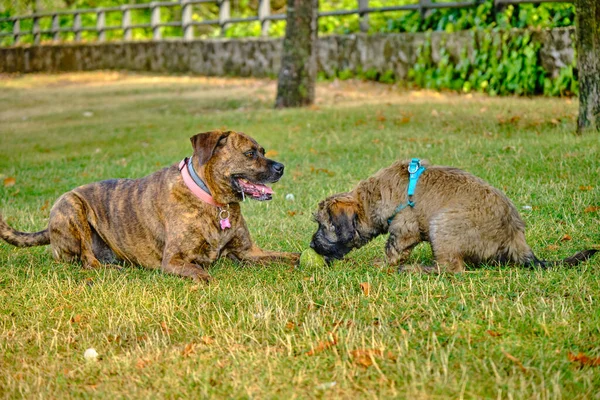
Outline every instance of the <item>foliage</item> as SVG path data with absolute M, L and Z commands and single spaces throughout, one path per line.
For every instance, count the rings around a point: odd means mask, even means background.
M 566 3 L 552 3 L 533 5 L 510 5 L 501 10 L 494 9 L 493 0 L 486 0 L 475 8 L 465 9 L 440 9 L 427 11 L 423 19 L 418 11 L 379 13 L 369 14 L 369 33 L 417 32 L 477 30 L 484 34 L 473 34 L 474 53 L 457 59 L 443 49 L 438 61 L 432 59 L 429 44 L 425 44 L 419 51 L 418 60 L 410 75 L 414 82 L 422 87 L 466 91 L 480 91 L 492 94 L 523 94 L 571 95 L 578 92 L 574 66 L 565 67 L 555 79 L 545 76 L 545 72 L 539 64 L 539 45 L 531 41 L 529 35 L 519 38 L 514 38 L 508 43 L 486 39 L 485 31 L 498 29 L 507 32 L 512 28 L 549 28 L 571 26 L 574 22 L 574 5 Z M 195 36 L 207 38 L 223 36 L 233 38 L 259 36 L 262 28 L 258 22 L 229 24 L 224 31 L 217 25 L 195 26 Z M 359 15 L 324 17 L 319 19 L 319 34 L 346 34 L 359 32 Z M 72 0 L 67 3 L 49 0 L 42 3 L 46 8 L 60 8 L 61 3 L 73 8 L 90 8 L 123 4 L 121 0 Z M 338 71 L 337 76 L 341 79 L 357 77 L 389 83 L 395 80 L 393 72 L 360 71 Z M 232 0 L 232 17 L 243 18 L 257 15 L 258 0 Z M 193 17 L 194 21 L 216 21 L 219 17 L 219 9 L 216 3 L 194 5 Z M 357 7 L 357 0 L 320 1 L 320 12 L 344 9 L 353 9 Z M 161 8 L 161 20 L 166 21 L 181 20 L 181 11 L 179 7 Z M 369 6 L 374 8 L 395 5 L 415 4 L 413 0 L 371 0 Z M 132 11 L 132 22 L 137 25 L 150 23 L 150 9 Z M 276 37 L 284 36 L 285 21 L 270 22 L 269 35 Z M 152 36 L 150 28 L 132 30 L 134 40 L 143 40 Z M 163 27 L 162 32 L 164 37 L 180 37 L 182 33 L 179 27 Z M 120 13 L 107 13 L 106 25 L 120 26 Z M 5 8 L 4 15 L 9 15 L 15 10 L 22 10 L 33 3 L 29 1 L 15 2 L 17 8 Z M 285 0 L 272 1 L 273 13 L 285 13 Z M 95 26 L 96 14 L 82 14 L 83 26 Z M 122 38 L 122 30 L 107 31 L 108 40 Z M 64 16 L 59 19 L 61 27 L 72 26 L 72 16 Z M 82 32 L 82 39 L 92 41 L 96 39 L 96 32 Z M 23 31 L 31 30 L 32 20 L 24 20 L 21 27 Z M 47 18 L 41 20 L 41 29 L 50 29 L 51 20 Z M 0 31 L 11 31 L 12 25 L 6 22 L 0 24 Z M 12 37 L 0 38 L 0 45 L 11 43 Z M 64 39 L 73 39 L 73 33 L 60 33 Z M 34 39 L 30 36 L 24 36 L 23 41 L 28 43 Z M 51 40 L 50 35 L 44 35 L 42 40 Z M 138 4 L 149 0 L 136 0 Z
M 494 36 L 485 31 L 472 31 L 471 53 L 467 45 L 458 58 L 452 56 L 442 43 L 438 61 L 432 58 L 431 39 L 429 35 L 417 52 L 417 61 L 409 73 L 409 78 L 420 87 L 435 89 L 447 89 L 464 92 L 479 91 L 494 95 L 530 95 L 543 94 L 555 96 L 560 95 L 574 95 L 577 91 L 577 85 L 572 66 L 562 69 L 556 79 L 549 78 L 539 62 L 540 43 L 531 40 L 531 34 L 527 32 L 504 32 Z
M 145 268 L 83 270 L 80 266 L 55 261 L 46 247 L 18 249 L 0 242 L 0 389 L 3 398 L 402 398 L 416 399 L 469 398 L 583 398 L 600 388 L 599 341 L 600 254 L 579 267 L 544 270 L 490 265 L 458 275 L 403 274 L 373 265 L 384 254 L 385 236 L 325 268 L 290 268 L 284 265 L 242 266 L 227 258 L 208 268 L 215 282 L 207 287 Z M 401 92 L 394 87 L 361 82 L 321 83 L 319 105 L 311 108 L 274 111 L 275 85 L 273 81 L 98 72 L 60 75 L 31 74 L 0 79 L 0 210 L 11 225 L 27 232 L 45 228 L 52 203 L 65 191 L 89 182 L 118 177 L 137 178 L 175 164 L 191 152 L 188 136 L 217 127 L 248 132 L 287 167 L 271 203 L 246 202 L 241 205 L 255 242 L 265 249 L 303 251 L 317 225 L 309 218 L 320 200 L 329 194 L 345 191 L 394 160 L 419 157 L 471 171 L 500 189 L 512 199 L 527 224 L 527 240 L 540 258 L 557 259 L 600 243 L 600 181 L 598 136 L 575 137 L 577 102 L 558 98 L 508 98 L 423 91 Z M 428 245 L 418 245 L 410 262 L 430 264 L 433 256 Z M 87 348 L 95 348 L 101 359 L 90 363 L 82 357 Z M 295 194 L 295 201 L 284 200 L 287 193 Z

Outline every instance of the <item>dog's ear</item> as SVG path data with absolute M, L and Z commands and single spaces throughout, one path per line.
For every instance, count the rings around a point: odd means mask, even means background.
M 358 218 L 357 213 L 357 204 L 354 202 L 339 201 L 332 204 L 329 210 L 331 221 L 335 229 L 336 235 L 339 241 L 345 243 L 350 242 L 354 237 L 356 233 L 357 221 Z
M 211 132 L 199 133 L 190 138 L 194 152 L 194 157 L 197 158 L 199 165 L 205 164 L 212 156 L 215 152 L 217 148 L 225 145 L 228 137 L 232 132 L 212 131 Z

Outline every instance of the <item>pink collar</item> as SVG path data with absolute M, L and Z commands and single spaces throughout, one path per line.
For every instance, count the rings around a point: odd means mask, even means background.
M 190 174 L 187 165 L 187 159 L 185 159 L 180 162 L 179 167 L 183 180 L 186 185 L 194 195 L 206 203 L 207 203 L 216 207 L 223 207 L 223 205 L 217 203 L 211 195 L 206 192 L 195 183 Z

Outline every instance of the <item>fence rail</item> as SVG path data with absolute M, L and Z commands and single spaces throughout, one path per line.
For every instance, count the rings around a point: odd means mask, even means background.
M 34 44 L 39 44 L 43 35 L 51 35 L 53 41 L 60 42 L 60 33 L 73 33 L 75 41 L 81 41 L 83 32 L 96 32 L 98 42 L 106 41 L 106 31 L 123 30 L 122 40 L 132 40 L 132 29 L 152 29 L 152 40 L 162 40 L 161 27 L 177 27 L 182 29 L 182 38 L 187 41 L 194 40 L 194 26 L 212 25 L 220 27 L 221 35 L 225 35 L 228 25 L 239 23 L 261 22 L 261 36 L 267 36 L 270 22 L 287 19 L 285 14 L 271 14 L 270 0 L 259 0 L 257 16 L 235 18 L 231 17 L 231 0 L 179 0 L 127 5 L 116 7 L 71 10 L 52 12 L 46 12 L 0 19 L 0 23 L 12 24 L 12 32 L 0 32 L 0 38 L 12 36 L 14 45 L 19 44 L 22 37 L 32 35 Z M 368 15 L 374 13 L 381 13 L 397 11 L 418 11 L 423 19 L 429 10 L 453 8 L 473 8 L 481 4 L 486 0 L 474 0 L 436 3 L 432 0 L 414 0 L 418 3 L 397 6 L 369 7 L 369 0 L 357 0 L 357 9 L 338 10 L 319 12 L 318 17 L 356 15 L 360 16 L 360 30 L 364 32 L 369 30 Z M 219 7 L 218 19 L 195 21 L 192 17 L 195 4 L 215 4 Z M 575 0 L 494 0 L 494 6 L 498 9 L 510 5 L 552 3 L 571 3 Z M 181 20 L 161 23 L 161 8 L 172 8 L 173 6 L 181 9 Z M 151 9 L 150 23 L 131 24 L 131 11 Z M 106 13 L 121 13 L 121 25 L 106 25 Z M 96 14 L 96 26 L 83 26 L 81 16 L 85 14 Z M 72 23 L 70 27 L 60 27 L 60 16 L 72 16 Z M 40 29 L 40 19 L 51 18 L 51 29 Z M 32 20 L 32 30 L 21 30 L 21 21 Z

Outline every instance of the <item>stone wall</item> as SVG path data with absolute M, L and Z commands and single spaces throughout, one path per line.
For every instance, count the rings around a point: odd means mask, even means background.
M 211 76 L 253 76 L 257 77 L 276 76 L 279 70 L 282 39 L 230 39 L 197 40 L 190 42 L 178 41 L 64 44 L 0 48 L 0 73 L 57 72 L 109 69 L 140 71 L 186 73 Z M 395 34 L 328 36 L 319 38 L 318 57 L 319 70 L 331 77 L 340 71 L 375 71 L 381 73 L 394 70 L 396 78 L 404 79 L 417 58 L 417 50 L 427 38 L 425 33 L 410 34 Z M 541 63 L 550 75 L 557 76 L 560 69 L 571 64 L 574 56 L 574 29 L 555 29 L 544 31 L 537 31 L 532 34 L 532 40 L 541 42 Z M 436 32 L 431 34 L 432 44 L 432 58 L 436 61 L 439 56 L 441 46 L 445 46 L 454 59 L 458 59 L 465 47 L 470 55 L 476 36 L 488 33 L 465 31 L 454 33 Z M 513 31 L 510 36 L 522 33 L 518 31 Z

